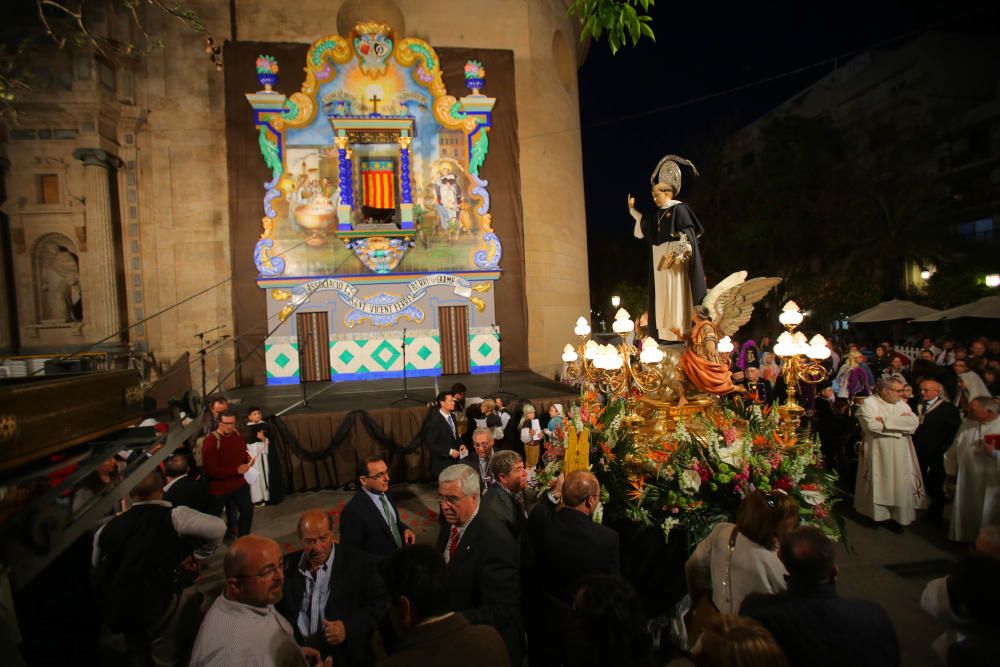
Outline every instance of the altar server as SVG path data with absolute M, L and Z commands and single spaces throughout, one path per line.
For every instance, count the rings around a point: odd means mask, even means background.
M 967 419 L 960 428 L 953 444 L 944 456 L 945 471 L 948 477 L 949 485 L 954 484 L 954 501 L 952 518 L 949 530 L 949 539 L 956 541 L 969 542 L 974 540 L 983 526 L 1000 520 L 997 504 L 997 497 L 1000 493 L 1000 468 L 996 442 L 1000 440 L 1000 406 L 995 398 L 978 397 L 969 402 Z
M 904 384 L 894 376 L 884 376 L 876 382 L 875 393 L 864 400 L 857 415 L 864 433 L 863 448 L 858 467 L 854 506 L 859 513 L 878 522 L 890 521 L 888 528 L 894 532 L 902 532 L 902 527 L 913 522 L 916 517 L 916 510 L 925 507 L 926 498 L 920 469 L 911 437 L 919 425 L 919 418 L 900 397 Z

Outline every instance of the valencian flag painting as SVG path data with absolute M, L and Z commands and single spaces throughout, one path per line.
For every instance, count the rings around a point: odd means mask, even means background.
M 393 162 L 386 160 L 379 161 L 366 161 L 362 163 L 361 168 L 364 195 L 363 206 L 380 209 L 394 209 L 394 177 Z

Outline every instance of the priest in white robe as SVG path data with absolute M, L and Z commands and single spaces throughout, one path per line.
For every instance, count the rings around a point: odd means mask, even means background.
M 926 507 L 926 497 L 919 465 L 911 437 L 919 425 L 919 418 L 900 397 L 904 384 L 894 376 L 885 376 L 876 383 L 875 393 L 864 400 L 857 415 L 864 433 L 863 450 L 859 461 L 854 504 L 856 511 L 878 522 L 891 521 L 889 528 L 897 531 L 915 520 L 917 510 Z
M 974 540 L 983 526 L 1000 521 L 1000 509 L 997 505 L 1000 498 L 1000 462 L 997 458 L 996 440 L 1000 440 L 1000 405 L 997 400 L 987 396 L 973 398 L 969 403 L 967 418 L 960 428 L 951 447 L 944 455 L 944 465 L 949 487 L 954 483 L 954 499 L 948 539 L 961 542 L 969 542 Z

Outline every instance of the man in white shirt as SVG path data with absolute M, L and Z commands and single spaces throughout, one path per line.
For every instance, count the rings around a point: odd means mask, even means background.
M 284 578 L 282 551 L 278 544 L 272 540 L 251 534 L 237 539 L 230 547 L 224 560 L 225 589 L 206 614 L 194 646 L 190 667 L 241 667 L 245 665 L 264 667 L 303 667 L 320 664 L 318 650 L 298 647 L 292 628 L 274 606 L 282 597 Z M 332 667 L 332 660 L 328 659 L 323 667 Z
M 1000 519 L 997 503 L 1000 492 L 1000 464 L 995 442 L 1000 439 L 1000 406 L 995 398 L 984 396 L 972 398 L 969 404 L 967 418 L 960 428 L 952 445 L 944 455 L 944 466 L 948 481 L 945 485 L 954 487 L 954 500 L 948 538 L 954 541 L 969 542 L 975 539 L 982 527 Z
M 864 400 L 857 415 L 864 434 L 863 448 L 858 467 L 854 506 L 859 513 L 879 523 L 889 521 L 888 528 L 897 533 L 916 519 L 916 509 L 923 509 L 926 504 L 926 497 L 919 465 L 911 437 L 919 426 L 919 418 L 900 397 L 904 384 L 894 376 L 884 376 L 875 384 L 875 393 Z

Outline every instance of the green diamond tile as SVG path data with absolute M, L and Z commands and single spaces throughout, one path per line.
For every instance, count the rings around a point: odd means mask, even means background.
M 345 349 L 338 357 L 343 364 L 348 364 L 353 360 L 354 356 L 350 351 Z
M 494 348 L 488 344 L 484 342 L 480 346 L 477 351 L 485 358 Z
M 275 362 L 279 367 L 283 369 L 291 360 L 290 358 L 283 353 L 279 353 L 279 355 L 275 358 Z
M 382 366 L 383 370 L 388 370 L 392 365 L 401 355 L 394 346 L 384 339 L 379 346 L 371 353 L 371 357 Z
M 423 360 L 426 361 L 428 357 L 432 355 L 432 351 L 425 346 L 421 346 L 421 348 L 417 351 L 417 355 Z

